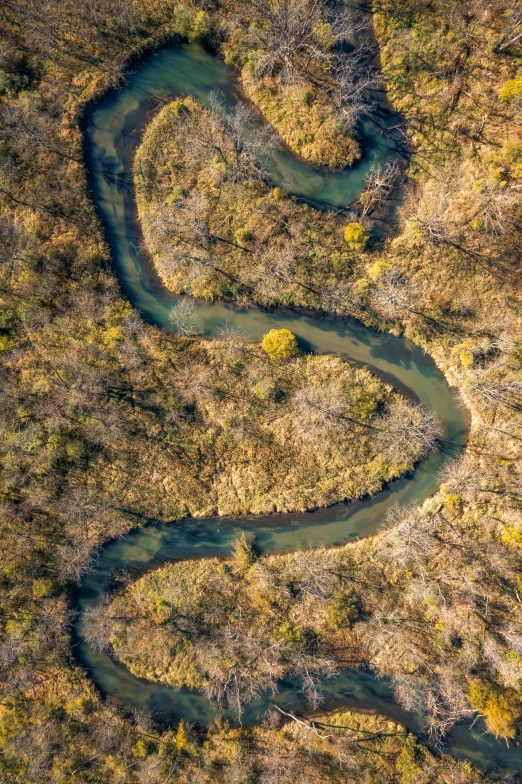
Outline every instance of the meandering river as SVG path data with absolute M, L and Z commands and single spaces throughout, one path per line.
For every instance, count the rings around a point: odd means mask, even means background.
M 271 328 L 289 327 L 307 350 L 335 354 L 365 366 L 432 410 L 441 422 L 443 435 L 440 449 L 434 450 L 410 477 L 393 482 L 375 497 L 312 512 L 236 519 L 190 519 L 146 526 L 104 546 L 94 569 L 82 582 L 77 599 L 80 611 L 98 604 L 110 590 L 116 569 L 131 569 L 143 573 L 167 561 L 227 555 L 242 530 L 264 551 L 283 551 L 310 544 L 338 545 L 376 532 L 391 504 L 425 500 L 437 490 L 439 469 L 464 445 L 467 431 L 467 416 L 433 361 L 408 340 L 377 332 L 356 322 L 284 309 L 236 311 L 231 304 L 202 303 L 196 312 L 205 324 L 205 335 L 211 337 L 217 327 L 227 321 L 239 326 L 251 340 L 259 340 Z M 240 96 L 233 73 L 224 63 L 195 44 L 165 47 L 138 60 L 125 86 L 88 111 L 85 120 L 85 152 L 92 195 L 104 227 L 122 289 L 148 322 L 170 329 L 169 311 L 176 298 L 163 288 L 146 255 L 140 251 L 142 240 L 137 218 L 132 183 L 132 160 L 146 124 L 162 104 L 187 93 L 208 104 L 209 93 L 217 89 L 229 109 Z M 371 162 L 385 163 L 401 153 L 392 135 L 385 132 L 396 121 L 392 114 L 380 109 L 362 127 L 364 156 L 353 169 L 335 173 L 316 170 L 284 149 L 277 152 L 270 169 L 274 184 L 283 184 L 293 194 L 321 207 L 344 207 L 360 195 Z M 216 713 L 202 694 L 138 679 L 126 668 L 86 644 L 82 637 L 80 619 L 75 630 L 77 655 L 103 693 L 117 699 L 130 708 L 146 709 L 169 723 L 184 719 L 209 724 Z M 338 678 L 322 681 L 326 710 L 341 707 L 377 711 L 417 729 L 421 724 L 420 717 L 405 713 L 395 704 L 389 682 L 365 671 L 343 671 Z M 522 754 L 484 733 L 480 726 L 472 730 L 462 724 L 453 730 L 445 751 L 489 768 L 499 764 L 522 771 Z M 254 701 L 243 716 L 243 724 L 255 724 L 270 702 L 305 713 L 297 683 L 283 682 L 279 694 Z

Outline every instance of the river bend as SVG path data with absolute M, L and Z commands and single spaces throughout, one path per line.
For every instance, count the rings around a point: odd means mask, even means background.
M 294 513 L 238 519 L 191 519 L 147 526 L 130 532 L 125 538 L 104 545 L 94 570 L 83 580 L 76 597 L 80 611 L 98 604 L 110 590 L 117 569 L 132 569 L 141 574 L 167 561 L 228 555 L 241 530 L 263 551 L 283 551 L 310 544 L 337 545 L 376 532 L 391 504 L 425 500 L 437 490 L 439 469 L 464 445 L 467 431 L 466 415 L 446 381 L 429 356 L 408 340 L 375 331 L 356 322 L 285 309 L 236 311 L 230 303 L 202 303 L 196 313 L 203 321 L 207 338 L 226 320 L 241 328 L 251 340 L 259 341 L 269 329 L 287 327 L 309 351 L 335 354 L 365 366 L 434 412 L 442 424 L 442 448 L 433 451 L 411 476 L 392 483 L 373 498 L 306 513 Z M 145 255 L 140 250 L 142 239 L 137 219 L 132 182 L 133 157 L 143 131 L 158 108 L 175 97 L 188 94 L 207 104 L 211 90 L 218 90 L 229 109 L 240 96 L 233 72 L 224 63 L 195 44 L 161 48 L 135 63 L 125 88 L 109 93 L 104 100 L 87 111 L 84 128 L 85 154 L 92 196 L 105 229 L 116 272 L 125 294 L 146 320 L 164 328 L 171 326 L 167 315 L 176 298 L 164 289 Z M 386 163 L 401 153 L 392 135 L 385 132 L 397 119 L 383 108 L 366 121 L 362 126 L 363 158 L 353 169 L 334 173 L 315 169 L 283 149 L 277 152 L 270 171 L 274 184 L 283 184 L 294 195 L 323 208 L 342 208 L 360 195 L 371 162 Z M 202 694 L 136 678 L 128 669 L 87 645 L 81 635 L 81 619 L 75 626 L 76 653 L 101 691 L 131 708 L 145 709 L 169 723 L 183 718 L 208 725 L 216 714 Z M 420 726 L 420 718 L 405 713 L 394 702 L 390 684 L 365 671 L 343 671 L 338 678 L 322 682 L 326 710 L 338 707 L 377 711 L 414 728 Z M 499 764 L 522 770 L 522 755 L 479 730 L 457 725 L 444 751 L 469 759 L 485 768 Z M 248 706 L 242 723 L 255 724 L 271 700 L 297 711 L 307 710 L 300 700 L 298 683 L 284 682 L 277 696 L 258 700 Z

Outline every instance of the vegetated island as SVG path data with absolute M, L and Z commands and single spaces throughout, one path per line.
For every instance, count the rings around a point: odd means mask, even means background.
M 352 248 L 363 247 L 368 239 L 367 233 L 351 239 L 350 244 L 344 239 L 342 229 L 333 218 L 288 197 L 282 188 L 270 186 L 265 164 L 278 140 L 268 127 L 252 125 L 256 118 L 251 108 L 240 102 L 231 114 L 224 116 L 216 99 L 209 108 L 189 97 L 174 101 L 163 109 L 152 121 L 136 154 L 134 167 L 138 210 L 145 240 L 161 279 L 170 290 L 206 299 L 224 298 L 270 305 L 281 303 L 322 307 L 319 290 L 335 286 L 339 279 L 352 271 L 354 256 Z
M 241 333 L 224 324 L 220 339 L 209 341 L 181 339 L 176 352 L 169 357 L 172 364 L 169 416 L 176 427 L 177 442 L 186 444 L 190 460 L 178 460 L 175 470 L 165 473 L 162 483 L 176 517 L 249 514 L 311 509 L 378 492 L 383 484 L 412 469 L 436 443 L 437 423 L 423 406 L 408 401 L 363 368 L 358 368 L 338 358 L 300 354 L 294 336 L 287 330 L 272 330 L 260 346 L 246 342 Z M 117 481 L 115 474 L 106 481 Z

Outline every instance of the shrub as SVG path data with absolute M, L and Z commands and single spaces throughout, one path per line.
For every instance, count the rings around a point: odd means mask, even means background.
M 509 546 L 515 546 L 522 547 L 522 532 L 515 526 L 510 526 L 506 525 L 503 530 L 501 538 L 504 543 Z
M 263 338 L 261 345 L 262 348 L 271 359 L 286 359 L 295 356 L 298 352 L 298 346 L 295 336 L 287 329 L 271 329 Z
M 473 367 L 475 363 L 475 358 L 473 352 L 465 349 L 460 352 L 459 357 L 461 364 L 464 368 L 469 369 Z
M 243 228 L 238 228 L 234 234 L 234 238 L 237 243 L 241 245 L 250 242 L 254 239 L 254 234 L 247 229 Z
M 521 707 L 514 692 L 508 690 L 501 692 L 483 683 L 476 682 L 471 685 L 469 692 L 470 703 L 473 708 L 485 716 L 487 730 L 498 737 L 507 738 L 512 738 L 516 735 L 517 725 L 521 715 Z
M 301 102 L 308 106 L 312 104 L 314 100 L 314 90 L 308 87 L 301 90 L 299 96 Z
M 360 419 L 371 419 L 378 409 L 379 401 L 369 393 L 361 392 L 353 402 L 353 410 L 354 416 Z
M 358 619 L 360 612 L 359 600 L 351 586 L 343 591 L 332 600 L 328 613 L 328 620 L 336 629 L 351 628 L 354 622 Z
M 185 750 L 188 744 L 188 739 L 185 727 L 185 724 L 183 720 L 181 720 L 178 726 L 176 734 L 176 746 L 177 750 L 181 752 Z
M 401 777 L 402 784 L 408 784 L 417 780 L 422 770 L 422 765 L 425 755 L 424 751 L 420 745 L 412 738 L 407 738 L 396 760 L 396 768 Z
M 444 498 L 444 504 L 450 513 L 459 513 L 462 509 L 462 499 L 457 495 L 451 493 L 447 493 Z
M 185 195 L 185 189 L 178 185 L 173 188 L 171 192 L 166 199 L 166 203 L 170 206 L 175 205 L 179 199 Z
M 350 247 L 361 250 L 365 248 L 370 237 L 369 233 L 364 228 L 359 222 L 352 222 L 345 227 L 344 234 L 344 238 Z
M 53 582 L 47 578 L 38 578 L 33 581 L 32 591 L 33 597 L 38 598 L 46 598 L 52 595 L 54 588 Z
M 255 554 L 251 545 L 246 538 L 244 532 L 239 539 L 237 539 L 234 545 L 234 561 L 236 565 L 240 570 L 245 571 L 252 566 L 255 560 Z
M 195 42 L 203 40 L 209 35 L 211 28 L 211 19 L 208 13 L 202 10 L 200 10 L 195 13 L 193 22 L 187 36 L 190 42 Z
M 140 739 L 136 743 L 132 748 L 132 753 L 134 757 L 138 759 L 142 759 L 146 757 L 148 753 L 148 749 L 147 745 L 144 741 Z
M 300 650 L 304 643 L 304 636 L 302 630 L 291 621 L 284 621 L 274 632 L 271 638 L 273 642 L 277 642 L 292 650 Z
M 504 101 L 508 101 L 522 94 L 522 76 L 518 76 L 515 78 L 507 81 L 501 89 L 499 93 L 499 98 Z

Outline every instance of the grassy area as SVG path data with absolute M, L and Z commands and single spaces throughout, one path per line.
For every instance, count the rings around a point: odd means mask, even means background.
M 145 238 L 160 276 L 168 289 L 210 299 L 230 298 L 272 305 L 277 302 L 320 307 L 318 288 L 333 284 L 351 273 L 355 255 L 342 238 L 342 230 L 333 219 L 291 199 L 279 188 L 271 188 L 263 174 L 263 161 L 259 157 L 267 138 L 260 132 L 236 150 L 232 126 L 220 120 L 217 114 L 190 98 L 174 102 L 161 111 L 149 126 L 135 159 L 135 178 L 139 213 Z M 242 122 L 242 106 L 230 122 Z
M 359 50 L 352 54 L 338 46 L 354 39 L 354 31 L 361 23 L 357 10 L 341 4 L 303 4 L 297 0 L 289 0 L 282 6 L 264 0 L 241 3 L 227 0 L 220 49 L 225 61 L 238 69 L 243 90 L 292 151 L 313 164 L 336 170 L 351 166 L 360 156 L 356 124 L 365 109 L 366 99 L 359 88 L 369 75 L 367 64 L 369 56 L 362 54 L 364 37 L 361 32 L 357 37 L 360 44 Z
M 106 646 L 138 676 L 201 689 L 218 704 L 227 703 L 236 708 L 290 675 L 301 677 L 303 691 L 312 706 L 320 699 L 315 682 L 347 666 L 367 666 L 394 679 L 397 697 L 408 710 L 415 709 L 420 700 L 429 706 L 425 718 L 433 736 L 443 735 L 454 723 L 456 715 L 465 720 L 478 711 L 485 716 L 488 732 L 513 739 L 522 716 L 522 702 L 519 689 L 520 665 L 517 643 L 509 632 L 521 617 L 516 594 L 519 589 L 519 559 L 514 548 L 505 550 L 497 543 L 507 536 L 497 529 L 485 531 L 483 519 L 469 503 L 469 494 L 456 496 L 455 487 L 445 483 L 442 494 L 424 505 L 423 510 L 396 511 L 389 521 L 390 528 L 374 538 L 337 549 L 304 550 L 288 555 L 257 556 L 245 539 L 238 540 L 234 558 L 170 564 L 121 589 L 110 604 L 89 616 L 90 638 Z M 112 630 L 107 638 L 100 640 L 99 627 Z M 501 511 L 488 504 L 488 513 L 492 518 Z
M 333 357 L 300 356 L 281 362 L 271 361 L 259 347 L 247 344 L 237 337 L 226 341 L 186 342 L 164 356 L 170 370 L 161 404 L 176 433 L 166 437 L 154 428 L 149 429 L 149 438 L 157 432 L 172 455 L 159 457 L 155 464 L 163 489 L 160 498 L 155 498 L 156 484 L 146 506 L 166 516 L 236 515 L 312 508 L 377 492 L 384 483 L 410 469 L 421 453 L 421 444 L 414 446 L 409 454 L 398 456 L 386 450 L 385 443 L 392 438 L 393 420 L 399 409 L 414 419 L 418 414 L 402 398 L 367 372 Z M 105 486 L 120 480 L 130 504 L 143 505 L 143 485 L 134 485 L 134 475 L 119 480 L 120 464 L 98 466 Z M 335 413 L 326 412 L 324 401 L 329 397 L 336 406 Z M 139 462 L 143 471 L 151 453 L 145 452 Z
M 242 79 L 241 84 L 245 94 L 261 111 L 265 119 L 275 130 L 292 151 L 313 165 L 325 167 L 334 170 L 349 167 L 360 157 L 360 149 L 357 139 L 340 132 L 334 109 L 322 93 L 310 86 L 300 86 L 279 84 L 277 80 L 266 78 L 261 81 L 247 77 Z

